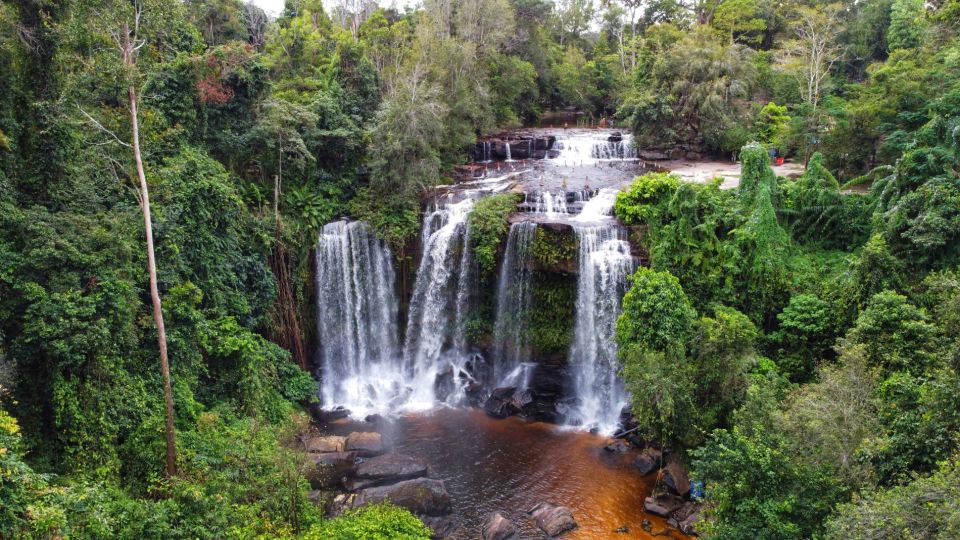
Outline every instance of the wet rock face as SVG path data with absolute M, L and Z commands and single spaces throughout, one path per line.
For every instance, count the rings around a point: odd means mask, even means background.
M 561 506 L 555 506 L 548 503 L 539 503 L 529 512 L 538 527 L 549 537 L 554 538 L 572 530 L 578 526 L 569 508 Z
M 389 501 L 416 514 L 431 516 L 438 516 L 446 514 L 450 511 L 451 499 L 445 488 L 443 481 L 429 478 L 416 478 L 385 486 L 371 487 L 359 491 L 352 504 L 354 508 L 368 504 Z
M 487 520 L 482 530 L 482 540 L 512 540 L 516 538 L 517 530 L 514 524 L 508 519 L 503 516 L 499 513 L 493 513 Z
M 671 459 L 664 468 L 661 473 L 661 478 L 670 491 L 680 496 L 685 497 L 690 491 L 690 483 L 687 471 L 681 463 L 676 459 Z
M 644 501 L 644 507 L 647 512 L 663 517 L 670 517 L 672 513 L 683 507 L 684 501 L 680 498 L 676 496 L 667 494 L 663 494 L 655 497 L 647 497 Z

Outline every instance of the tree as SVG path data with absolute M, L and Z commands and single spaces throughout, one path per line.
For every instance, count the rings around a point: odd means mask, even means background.
M 796 38 L 784 45 L 785 60 L 784 65 L 789 72 L 794 73 L 798 80 L 802 97 L 815 111 L 825 90 L 827 80 L 833 67 L 844 55 L 844 48 L 839 44 L 837 39 L 842 29 L 840 13 L 842 8 L 841 4 L 832 4 L 816 8 L 799 7 L 792 25 Z
M 595 16 L 595 9 L 592 0 L 558 0 L 555 11 L 558 39 L 560 45 L 565 46 L 569 40 L 577 41 L 590 26 Z
M 936 329 L 928 321 L 927 314 L 908 302 L 907 298 L 892 291 L 883 291 L 872 297 L 842 342 L 844 349 L 860 344 L 865 348 L 866 358 L 870 365 L 881 367 L 891 372 L 901 370 L 920 375 L 937 361 L 937 346 Z
M 891 8 L 890 23 L 887 33 L 888 48 L 890 52 L 900 49 L 908 49 L 920 46 L 923 42 L 925 31 L 925 18 L 926 12 L 923 0 L 894 0 Z
M 108 30 L 120 52 L 126 82 L 127 110 L 131 133 L 131 144 L 123 141 L 88 114 L 84 113 L 91 123 L 110 134 L 114 140 L 130 150 L 133 156 L 138 184 L 137 190 L 144 223 L 149 287 L 160 357 L 165 407 L 166 473 L 169 478 L 176 474 L 176 448 L 174 422 L 173 397 L 167 348 L 167 340 L 161 301 L 157 280 L 157 270 L 148 183 L 146 178 L 141 150 L 138 109 L 137 80 L 137 53 L 146 43 L 139 34 L 144 5 L 138 2 L 131 7 L 108 5 L 106 9 L 113 10 L 113 19 L 107 19 L 106 24 L 115 23 Z

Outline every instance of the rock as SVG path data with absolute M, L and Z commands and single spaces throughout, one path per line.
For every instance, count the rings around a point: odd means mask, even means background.
M 618 132 L 614 132 L 606 138 L 610 142 L 620 142 L 624 139 L 622 133 Z
M 647 448 L 641 452 L 641 454 L 635 458 L 633 464 L 639 471 L 642 475 L 646 475 L 654 471 L 661 464 L 661 451 L 653 448 Z
M 672 517 L 678 523 L 675 527 L 685 534 L 690 535 L 697 535 L 695 527 L 700 518 L 701 504 L 692 501 L 688 501 L 679 509 L 673 512 Z
M 644 501 L 644 507 L 647 512 L 663 517 L 670 517 L 673 512 L 679 509 L 683 506 L 683 500 L 678 497 L 671 495 L 661 495 L 656 497 L 647 497 Z
M 338 436 L 317 436 L 309 439 L 306 443 L 306 448 L 307 452 L 321 453 L 334 452 L 345 452 L 346 437 Z
M 352 451 L 363 457 L 370 457 L 382 454 L 385 450 L 383 440 L 381 434 L 376 432 L 353 432 L 346 438 L 345 451 Z
M 640 150 L 637 154 L 640 159 L 653 161 L 664 160 L 670 159 L 670 157 L 666 152 L 655 150 Z
M 434 540 L 441 540 L 453 537 L 462 527 L 460 522 L 453 518 L 448 516 L 439 517 L 437 516 L 428 516 L 421 519 L 424 523 L 431 531 L 431 538 Z
M 445 488 L 443 481 L 429 478 L 416 478 L 385 486 L 371 487 L 361 490 L 354 501 L 352 506 L 356 508 L 367 504 L 381 502 L 387 500 L 416 514 L 432 516 L 444 515 L 450 511 L 450 497 Z
M 427 476 L 429 469 L 428 463 L 420 458 L 399 454 L 390 453 L 368 459 L 359 464 L 354 472 L 354 476 L 347 485 L 348 488 L 354 490 L 372 486 L 392 483 L 413 478 Z
M 681 496 L 686 496 L 690 490 L 690 482 L 686 470 L 680 462 L 675 458 L 670 460 L 661 472 L 661 478 L 666 486 L 674 493 Z
M 575 520 L 570 509 L 562 506 L 555 506 L 548 503 L 539 503 L 529 512 L 538 527 L 551 538 L 559 536 L 577 527 L 578 525 Z
M 456 385 L 453 367 L 449 365 L 447 368 L 437 374 L 434 381 L 434 394 L 437 401 L 444 402 L 446 401 L 448 397 L 456 391 Z
M 321 424 L 327 423 L 347 418 L 350 414 L 349 410 L 342 407 L 338 407 L 331 410 L 324 409 L 317 404 L 310 407 L 310 410 L 312 415 L 317 422 Z
M 499 513 L 493 513 L 487 520 L 482 530 L 482 540 L 510 540 L 516 538 L 517 530 L 513 523 L 508 519 L 504 517 Z
M 489 416 L 501 419 L 510 416 L 520 411 L 513 405 L 512 400 L 513 396 L 516 391 L 516 387 L 501 387 L 493 390 L 487 399 L 484 404 L 484 410 Z
M 307 454 L 308 465 L 305 472 L 305 476 L 314 489 L 320 489 L 329 488 L 341 482 L 352 474 L 356 463 L 357 452 L 330 452 L 328 453 L 315 453 Z
M 631 447 L 627 442 L 621 439 L 615 439 L 604 447 L 606 451 L 614 453 L 625 453 L 629 451 Z

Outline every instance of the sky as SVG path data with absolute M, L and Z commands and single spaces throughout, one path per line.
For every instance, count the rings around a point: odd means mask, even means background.
M 275 16 L 281 12 L 284 6 L 285 0 L 253 0 L 254 3 L 268 13 Z M 415 4 L 419 0 L 379 0 L 378 3 L 383 6 L 389 6 L 394 5 L 400 9 L 406 6 Z M 324 5 L 329 13 L 331 7 L 337 3 L 337 0 L 324 0 Z

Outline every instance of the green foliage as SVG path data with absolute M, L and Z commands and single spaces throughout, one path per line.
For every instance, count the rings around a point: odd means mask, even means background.
M 639 225 L 643 224 L 656 227 L 661 225 L 661 219 L 660 210 L 666 200 L 674 194 L 680 184 L 680 177 L 674 174 L 659 172 L 652 172 L 636 178 L 627 190 L 617 194 L 614 210 L 617 218 L 627 225 Z
M 841 505 L 834 516 L 828 521 L 824 538 L 837 539 L 864 540 L 874 538 L 936 539 L 943 540 L 960 536 L 960 515 L 954 502 L 960 498 L 960 470 L 957 459 L 954 457 L 943 463 L 939 469 L 931 475 L 914 477 L 908 484 L 890 489 L 869 492 L 851 502 Z
M 778 329 L 770 334 L 769 338 L 777 348 L 777 361 L 781 372 L 794 382 L 805 382 L 812 376 L 816 361 L 831 358 L 831 349 L 836 336 L 836 328 L 839 321 L 836 321 L 834 307 L 817 296 L 810 294 L 800 294 L 791 297 L 787 306 L 777 315 Z
M 576 298 L 577 290 L 576 280 L 570 275 L 538 271 L 532 277 L 531 305 L 536 307 L 529 313 L 530 346 L 536 358 L 560 357 L 569 351 L 574 332 Z M 543 227 L 538 227 L 539 232 Z
M 908 302 L 907 298 L 892 291 L 883 291 L 873 296 L 844 339 L 844 346 L 862 345 L 865 349 L 869 364 L 891 371 L 903 370 L 918 374 L 933 366 L 936 358 L 936 328 L 928 322 L 927 314 Z
M 787 112 L 787 106 L 779 106 L 775 103 L 771 101 L 764 106 L 759 112 L 754 126 L 757 139 L 767 147 L 780 148 L 782 145 L 787 126 L 791 119 Z
M 546 227 L 537 227 L 534 240 L 530 251 L 536 264 L 543 268 L 555 271 L 575 267 L 578 254 L 576 239 L 572 230 L 559 231 Z
M 406 510 L 385 503 L 370 505 L 347 513 L 310 530 L 303 538 L 310 540 L 391 540 L 395 539 L 412 540 L 428 540 L 431 536 L 430 530 L 415 516 Z
M 505 193 L 490 196 L 478 200 L 468 217 L 468 224 L 470 232 L 470 244 L 473 251 L 478 265 L 482 272 L 491 273 L 496 269 L 496 257 L 502 243 L 509 229 L 509 216 L 516 211 L 516 206 L 519 201 L 518 195 L 511 193 Z
M 923 2 L 919 0 L 893 0 L 890 18 L 890 24 L 887 34 L 887 39 L 889 51 L 919 47 L 924 37 L 925 25 L 925 8 Z
M 682 349 L 691 332 L 696 313 L 690 304 L 677 278 L 666 272 L 660 272 L 642 267 L 631 277 L 631 286 L 624 297 L 621 315 L 617 322 L 616 340 L 622 350 L 634 348 L 646 351 L 667 352 Z
M 356 218 L 370 224 L 380 237 L 387 241 L 396 253 L 402 253 L 407 241 L 415 236 L 420 226 L 420 213 L 416 200 L 397 195 L 384 198 L 370 189 L 365 188 L 358 191 L 355 197 L 349 203 L 350 212 Z

